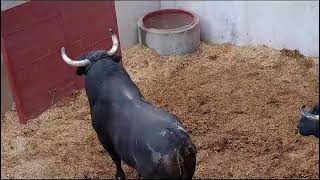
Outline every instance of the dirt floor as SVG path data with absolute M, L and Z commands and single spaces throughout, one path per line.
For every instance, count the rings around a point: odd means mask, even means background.
M 319 99 L 319 58 L 307 58 L 295 51 L 270 49 L 264 46 L 258 47 L 240 47 L 227 44 L 202 44 L 197 52 L 183 56 L 171 56 L 161 57 L 151 50 L 138 46 L 123 51 L 124 64 L 133 80 L 141 90 L 147 100 L 177 115 L 186 126 L 198 148 L 196 178 L 319 178 L 319 139 L 312 136 L 306 137 L 298 135 L 296 127 L 299 115 L 298 108 L 304 104 L 310 106 Z M 114 178 L 115 168 L 109 156 L 105 154 L 102 147 L 99 143 L 91 125 L 88 103 L 84 91 L 79 91 L 59 102 L 39 117 L 25 126 L 18 124 L 14 108 L 1 117 L 1 178 Z M 125 166 L 126 177 L 137 178 L 135 171 Z

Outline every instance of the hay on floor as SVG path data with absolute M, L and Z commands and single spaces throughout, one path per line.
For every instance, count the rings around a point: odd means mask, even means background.
M 189 55 L 177 56 L 160 56 L 151 50 L 140 46 L 135 46 L 122 52 L 124 65 L 132 78 L 147 99 L 154 104 L 171 112 L 178 116 L 188 129 L 198 149 L 196 178 L 319 178 L 319 140 L 312 136 L 304 137 L 297 134 L 296 127 L 299 115 L 298 108 L 302 105 L 311 105 L 319 99 L 319 58 L 306 58 L 298 52 L 284 49 L 280 51 L 262 46 L 258 47 L 240 47 L 229 44 L 206 44 L 202 43 L 198 51 Z M 115 167 L 109 157 L 98 142 L 96 135 L 92 128 L 88 104 L 84 91 L 82 90 L 56 104 L 43 114 L 26 125 L 19 125 L 14 108 L 1 117 L 1 178 L 114 178 Z M 137 178 L 135 171 L 125 165 L 125 171 L 128 178 Z

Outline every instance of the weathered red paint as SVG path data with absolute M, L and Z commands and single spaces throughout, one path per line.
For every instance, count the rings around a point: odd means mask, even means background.
M 99 49 L 109 49 L 112 45 L 111 38 L 108 29 L 111 28 L 118 34 L 114 1 L 40 1 L 30 1 L 28 2 L 1 12 L 1 48 L 4 58 L 4 63 L 8 71 L 8 75 L 20 122 L 25 124 L 30 119 L 34 118 L 50 107 L 53 103 L 62 98 L 71 94 L 73 90 L 83 88 L 84 84 L 83 79 L 75 75 L 75 68 L 66 65 L 62 60 L 60 54 L 60 48 L 64 46 L 69 56 L 74 59 L 82 53 L 90 50 Z

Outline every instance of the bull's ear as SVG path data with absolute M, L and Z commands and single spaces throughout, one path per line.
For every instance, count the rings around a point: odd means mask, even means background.
M 86 73 L 86 68 L 84 67 L 78 67 L 76 71 L 76 74 L 80 76 L 87 74 Z
M 118 63 L 121 61 L 122 57 L 121 55 L 115 54 L 115 56 L 114 54 L 112 58 L 113 60 L 114 61 Z

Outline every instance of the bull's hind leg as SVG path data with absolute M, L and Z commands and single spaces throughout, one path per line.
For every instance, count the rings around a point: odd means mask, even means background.
M 106 140 L 103 140 L 105 139 L 99 137 L 99 139 L 104 148 L 108 153 L 111 157 L 116 166 L 116 171 L 115 178 L 118 179 L 125 179 L 125 174 L 122 168 L 121 164 L 121 160 L 120 156 L 118 156 L 114 149 L 112 144 L 107 142 L 111 142 Z
M 121 158 L 115 154 L 114 153 L 110 153 L 108 150 L 108 152 L 116 166 L 116 171 L 115 178 L 118 179 L 125 179 L 125 175 L 121 165 Z

